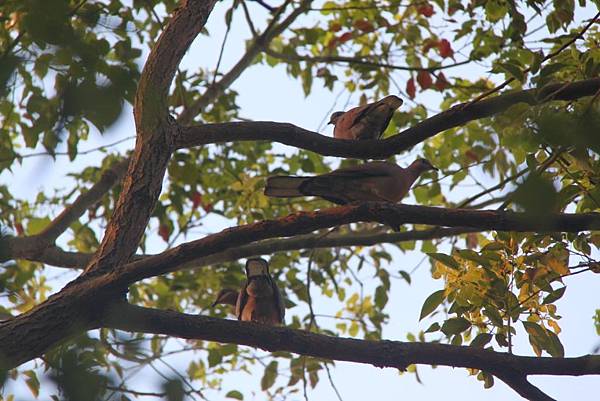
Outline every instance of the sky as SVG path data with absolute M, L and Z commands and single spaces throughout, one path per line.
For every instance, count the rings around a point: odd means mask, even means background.
M 411 399 L 436 399 L 468 401 L 484 399 L 491 400 L 520 400 L 519 396 L 499 380 L 491 390 L 483 390 L 483 385 L 462 369 L 419 367 L 420 385 L 411 374 L 399 375 L 395 369 L 382 369 L 367 365 L 338 362 L 332 372 L 333 380 L 344 401 L 362 401 L 374 396 L 380 401 Z M 232 86 L 239 94 L 240 116 L 251 119 L 289 122 L 310 130 L 318 130 L 331 136 L 331 127 L 323 129 L 323 122 L 333 109 L 347 108 L 358 103 L 358 92 L 350 97 L 345 93 L 338 97 L 340 87 L 332 93 L 315 82 L 312 93 L 306 98 L 303 94 L 300 83 L 287 76 L 283 66 L 271 67 L 253 65 Z M 563 330 L 560 337 L 565 347 L 567 357 L 590 353 L 600 342 L 593 326 L 592 317 L 596 309 L 600 307 L 600 298 L 594 295 L 600 287 L 600 275 L 584 274 L 565 279 L 568 286 L 565 296 L 558 302 L 558 311 L 563 317 L 560 323 Z M 416 333 L 427 328 L 432 321 L 419 322 L 419 312 L 426 297 L 434 291 L 443 288 L 443 281 L 431 279 L 427 260 L 414 272 L 410 286 L 402 280 L 394 280 L 387 310 L 391 318 L 384 330 L 384 339 L 404 341 L 408 333 Z M 104 155 L 94 151 L 71 164 L 65 155 L 54 160 L 45 157 L 25 159 L 23 166 L 0 175 L 0 182 L 9 183 L 15 196 L 34 197 L 39 189 L 56 187 L 69 188 L 70 180 L 65 177 L 65 171 L 78 171 L 88 165 L 98 165 Z M 207 27 L 212 37 L 199 36 L 182 62 L 187 66 L 215 66 L 224 31 L 224 13 L 229 4 L 220 1 L 209 19 Z M 530 380 L 553 397 L 559 399 L 597 400 L 600 381 L 598 377 L 587 376 L 580 378 L 536 377 Z M 223 383 L 223 393 L 208 393 L 211 400 L 223 399 L 226 392 L 232 389 L 242 389 L 246 400 L 263 400 L 265 396 L 258 391 L 263 370 L 260 366 L 254 374 L 236 373 Z M 242 54 L 249 33 L 240 12 L 234 14 L 234 20 L 222 61 L 221 71 L 226 71 Z M 117 124 L 102 136 L 95 134 L 81 149 L 90 149 L 116 142 L 135 134 L 131 109 L 127 107 Z M 423 259 L 423 254 L 418 250 L 404 254 L 394 249 L 390 270 L 412 270 Z M 307 395 L 310 400 L 333 400 L 337 398 L 324 374 L 318 386 Z M 520 333 L 515 349 L 516 354 L 532 355 L 526 336 Z M 316 312 L 322 314 L 335 313 L 330 302 L 317 295 Z M 486 75 L 486 70 L 469 67 L 452 70 L 452 75 Z M 460 187 L 453 195 L 460 199 L 477 192 L 478 188 Z M 214 232 L 226 227 L 221 220 L 215 219 L 203 227 Z M 398 156 L 397 161 L 404 166 L 418 155 L 418 151 Z M 30 394 L 24 385 L 13 384 L 9 387 L 29 400 Z M 168 360 L 185 371 L 188 359 L 175 356 Z M 59 283 L 68 279 L 60 269 L 48 269 Z M 151 253 L 163 251 L 165 245 L 157 240 L 147 249 Z M 133 138 L 123 142 L 114 148 L 124 150 L 133 148 Z M 266 17 L 264 10 L 257 5 L 250 5 L 253 15 Z M 595 13 L 594 7 L 590 7 L 580 18 Z M 318 322 L 325 326 L 332 323 L 321 317 Z M 439 100 L 431 96 L 431 105 L 437 106 Z M 304 399 L 301 393 L 291 399 Z M 408 198 L 404 203 L 414 203 L 414 199 Z M 294 149 L 281 145 L 287 152 Z

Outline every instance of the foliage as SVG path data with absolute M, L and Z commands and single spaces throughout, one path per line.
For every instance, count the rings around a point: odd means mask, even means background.
M 524 2 L 439 0 L 412 1 L 285 2 L 284 16 L 294 7 L 305 7 L 293 26 L 263 45 L 251 62 L 270 67 L 282 66 L 307 96 L 320 84 L 333 92 L 360 93 L 361 104 L 397 92 L 412 101 L 393 117 L 387 137 L 430 116 L 434 101 L 442 111 L 457 103 L 470 101 L 508 79 L 507 89 L 516 90 L 596 77 L 600 74 L 600 31 L 596 23 L 578 41 L 574 40 L 587 23 L 575 15 L 592 15 L 599 2 L 530 0 Z M 369 247 L 347 246 L 329 249 L 299 249 L 270 255 L 271 269 L 294 313 L 288 314 L 287 326 L 348 336 L 379 340 L 389 317 L 386 307 L 394 283 L 411 279 L 405 268 L 395 269 L 394 255 L 416 249 L 428 254 L 433 279 L 443 279 L 443 287 L 424 300 L 420 318 L 434 321 L 417 338 L 511 351 L 514 337 L 527 335 L 535 355 L 564 356 L 557 301 L 568 294 L 568 275 L 599 273 L 593 266 L 600 240 L 600 232 L 539 234 L 492 232 L 457 236 L 447 241 L 424 240 Z M 64 151 L 72 162 L 81 159 L 83 146 L 91 137 L 110 133 L 128 104 L 132 105 L 145 53 L 157 41 L 176 1 L 5 0 L 0 7 L 0 168 L 4 180 L 37 148 L 54 157 Z M 535 107 L 520 103 L 493 117 L 473 121 L 430 138 L 411 153 L 425 156 L 445 173 L 431 173 L 412 191 L 417 204 L 451 207 L 497 207 L 528 212 L 534 218 L 545 211 L 600 211 L 600 108 L 597 96 L 570 102 L 551 102 Z M 121 399 L 130 399 L 126 372 L 150 365 L 172 353 L 188 352 L 185 382 L 169 377 L 161 390 L 169 400 L 179 400 L 207 389 L 227 390 L 226 398 L 243 399 L 244 395 L 223 380 L 234 372 L 264 369 L 259 387 L 272 398 L 287 397 L 305 386 L 316 387 L 331 362 L 281 352 L 267 357 L 249 348 L 190 340 L 180 344 L 163 336 L 145 336 L 102 329 L 87 334 L 56 351 L 37 366 L 11 371 L 9 378 L 26 382 L 35 398 L 39 395 L 39 371 L 49 369 L 63 399 L 84 399 L 68 384 L 76 379 L 94 394 L 105 394 L 110 386 L 122 389 Z M 268 200 L 262 193 L 265 177 L 275 174 L 310 175 L 328 172 L 337 163 L 309 151 L 281 152 L 277 146 L 265 141 L 218 144 L 178 151 L 171 160 L 162 194 L 139 252 L 153 253 L 164 243 L 168 246 L 198 237 L 199 229 L 244 224 L 329 205 L 324 201 Z M 134 304 L 204 314 L 221 287 L 238 287 L 244 279 L 241 261 L 179 271 L 131 286 L 128 299 Z M 9 183 L 0 184 L 0 223 L 15 236 L 39 234 L 83 189 L 88 188 L 127 154 L 104 150 L 94 165 L 69 174 L 72 187 L 51 183 L 30 200 L 12 196 Z M 196 118 L 196 122 L 226 122 L 240 118 L 238 93 L 226 84 L 220 96 L 206 96 L 224 74 L 211 65 L 179 68 L 168 100 L 171 113 L 177 117 L 200 101 L 208 104 Z M 20 259 L 2 264 L 0 287 L 5 295 L 0 312 L 13 315 L 27 311 L 47 298 L 62 282 L 51 282 L 46 264 Z M 80 220 L 73 222 L 58 244 L 73 252 L 94 253 L 121 191 L 116 184 Z M 247 16 L 254 30 L 264 31 L 275 13 L 264 10 L 258 2 L 235 1 L 216 6 L 227 9 L 226 28 Z M 336 310 L 332 326 L 317 326 L 307 304 L 317 295 Z M 455 195 L 455 188 L 479 182 L 504 182 L 484 203 L 475 203 L 483 194 Z M 491 74 L 465 75 L 462 65 L 483 65 Z M 337 229 L 337 235 L 376 229 L 368 224 Z M 488 373 L 474 372 L 489 387 L 493 382 Z M 218 307 L 211 313 L 224 318 L 230 310 Z M 466 250 L 457 246 L 457 238 L 465 239 Z M 212 40 L 220 40 L 216 33 L 204 32 Z

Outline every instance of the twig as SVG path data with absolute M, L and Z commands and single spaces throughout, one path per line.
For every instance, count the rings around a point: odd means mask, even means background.
M 470 63 L 473 60 L 466 60 L 446 65 L 427 67 L 415 67 L 403 66 L 385 63 L 377 62 L 365 59 L 361 59 L 353 57 L 337 56 L 307 56 L 296 54 L 286 54 L 275 51 L 269 48 L 265 48 L 265 53 L 275 58 L 291 61 L 303 61 L 317 63 L 317 62 L 326 63 L 343 63 L 359 65 L 377 68 L 385 68 L 393 70 L 414 71 L 425 71 L 432 72 L 456 67 Z
M 554 57 L 560 53 L 572 44 L 578 39 L 582 37 L 587 30 L 594 24 L 600 15 L 599 11 L 581 31 L 570 40 L 564 44 L 557 50 L 549 54 L 542 59 L 542 62 L 546 61 Z M 490 90 L 480 95 L 476 98 L 470 102 L 465 104 L 463 107 L 468 107 L 477 102 L 502 89 L 515 80 L 512 76 L 501 84 Z M 522 73 L 526 73 L 530 71 L 532 67 L 528 67 Z

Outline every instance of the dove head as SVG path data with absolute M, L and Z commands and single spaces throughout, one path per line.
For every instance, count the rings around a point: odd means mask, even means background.
M 431 164 L 428 160 L 423 158 L 419 158 L 414 161 L 410 166 L 410 168 L 415 170 L 420 174 L 426 171 L 433 170 L 437 171 L 438 169 Z
M 269 276 L 268 264 L 267 261 L 261 258 L 252 258 L 247 260 L 245 268 L 247 277 L 249 278 L 261 276 Z
M 337 111 L 332 114 L 328 123 L 328 124 L 332 124 L 335 125 L 337 121 L 345 112 L 341 111 Z

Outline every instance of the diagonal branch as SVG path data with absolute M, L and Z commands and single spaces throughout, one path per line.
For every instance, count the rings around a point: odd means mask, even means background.
M 527 380 L 526 374 L 497 374 L 495 375 L 503 381 L 520 395 L 524 398 L 531 401 L 557 401 L 549 396 Z
M 73 222 L 81 217 L 89 207 L 96 203 L 122 178 L 126 171 L 129 163 L 129 159 L 124 159 L 114 165 L 103 173 L 99 180 L 86 192 L 82 193 L 70 206 L 65 207 L 61 214 L 54 219 L 39 235 L 52 242 L 68 228 Z
M 459 104 L 393 136 L 382 140 L 355 141 L 334 139 L 287 123 L 269 122 L 235 122 L 198 125 L 187 127 L 182 127 L 182 131 L 175 144 L 178 149 L 223 142 L 267 140 L 312 151 L 322 155 L 342 157 L 384 159 L 409 149 L 417 144 L 446 130 L 461 126 L 470 121 L 487 117 L 503 112 L 513 105 L 523 102 L 531 105 L 535 105 L 553 100 L 574 100 L 582 97 L 593 96 L 600 88 L 600 77 L 566 84 L 562 83 L 551 84 L 542 88 L 507 93 L 471 104 L 467 103 Z
M 272 21 L 263 33 L 255 38 L 244 54 L 236 64 L 218 81 L 210 85 L 202 96 L 193 104 L 184 110 L 178 118 L 179 123 L 185 125 L 190 124 L 196 116 L 219 96 L 249 67 L 258 55 L 269 45 L 272 40 L 286 30 L 302 13 L 306 12 L 311 2 L 310 0 L 303 0 L 298 8 L 294 9 L 281 23 L 277 24 L 278 18 L 283 11 L 288 3 L 287 1 L 278 9 L 273 17 Z
M 134 114 L 136 126 L 136 144 L 118 202 L 106 229 L 105 234 L 95 256 L 86 268 L 86 273 L 107 271 L 129 260 L 137 248 L 162 188 L 162 181 L 173 150 L 174 137 L 178 135 L 177 126 L 168 113 L 167 100 L 169 88 L 172 82 L 179 64 L 192 42 L 204 26 L 216 1 L 187 0 L 182 2 L 152 49 L 144 66 L 135 96 Z
M 65 207 L 61 214 L 54 219 L 41 233 L 35 235 L 24 237 L 6 237 L 7 251 L 2 257 L 15 258 L 21 258 L 34 260 L 44 252 L 46 248 L 50 247 L 54 242 L 75 220 L 79 219 L 88 208 L 100 200 L 104 195 L 125 173 L 129 160 L 126 159 L 117 163 L 103 173 L 99 180 L 87 191 L 78 196 L 76 200 L 69 206 Z
M 144 308 L 120 302 L 101 322 L 101 326 L 128 331 L 161 334 L 189 339 L 196 339 L 239 344 L 261 348 L 271 352 L 284 351 L 320 358 L 369 364 L 380 368 L 389 367 L 404 370 L 409 364 L 426 364 L 478 369 L 493 374 L 503 380 L 520 394 L 532 400 L 552 400 L 540 397 L 541 392 L 526 381 L 526 375 L 558 375 L 565 376 L 596 375 L 600 374 L 600 356 L 592 355 L 573 358 L 528 357 L 471 347 L 432 343 L 408 343 L 396 341 L 372 341 L 349 338 L 334 337 L 281 327 L 274 327 L 252 323 L 185 314 L 173 311 Z
M 338 207 L 312 212 L 300 212 L 275 220 L 266 220 L 246 225 L 229 228 L 201 239 L 183 244 L 157 255 L 122 266 L 116 273 L 113 281 L 118 285 L 125 286 L 137 281 L 172 271 L 174 266 L 182 265 L 195 259 L 204 257 L 269 238 L 284 237 L 310 233 L 315 230 L 358 222 L 377 222 L 395 227 L 405 224 L 423 224 L 452 227 L 469 227 L 481 230 L 516 231 L 525 232 L 532 231 L 545 232 L 559 231 L 574 232 L 600 229 L 600 213 L 560 214 L 551 214 L 536 216 L 520 213 L 487 210 L 453 209 L 372 202 L 367 202 L 362 204 Z

